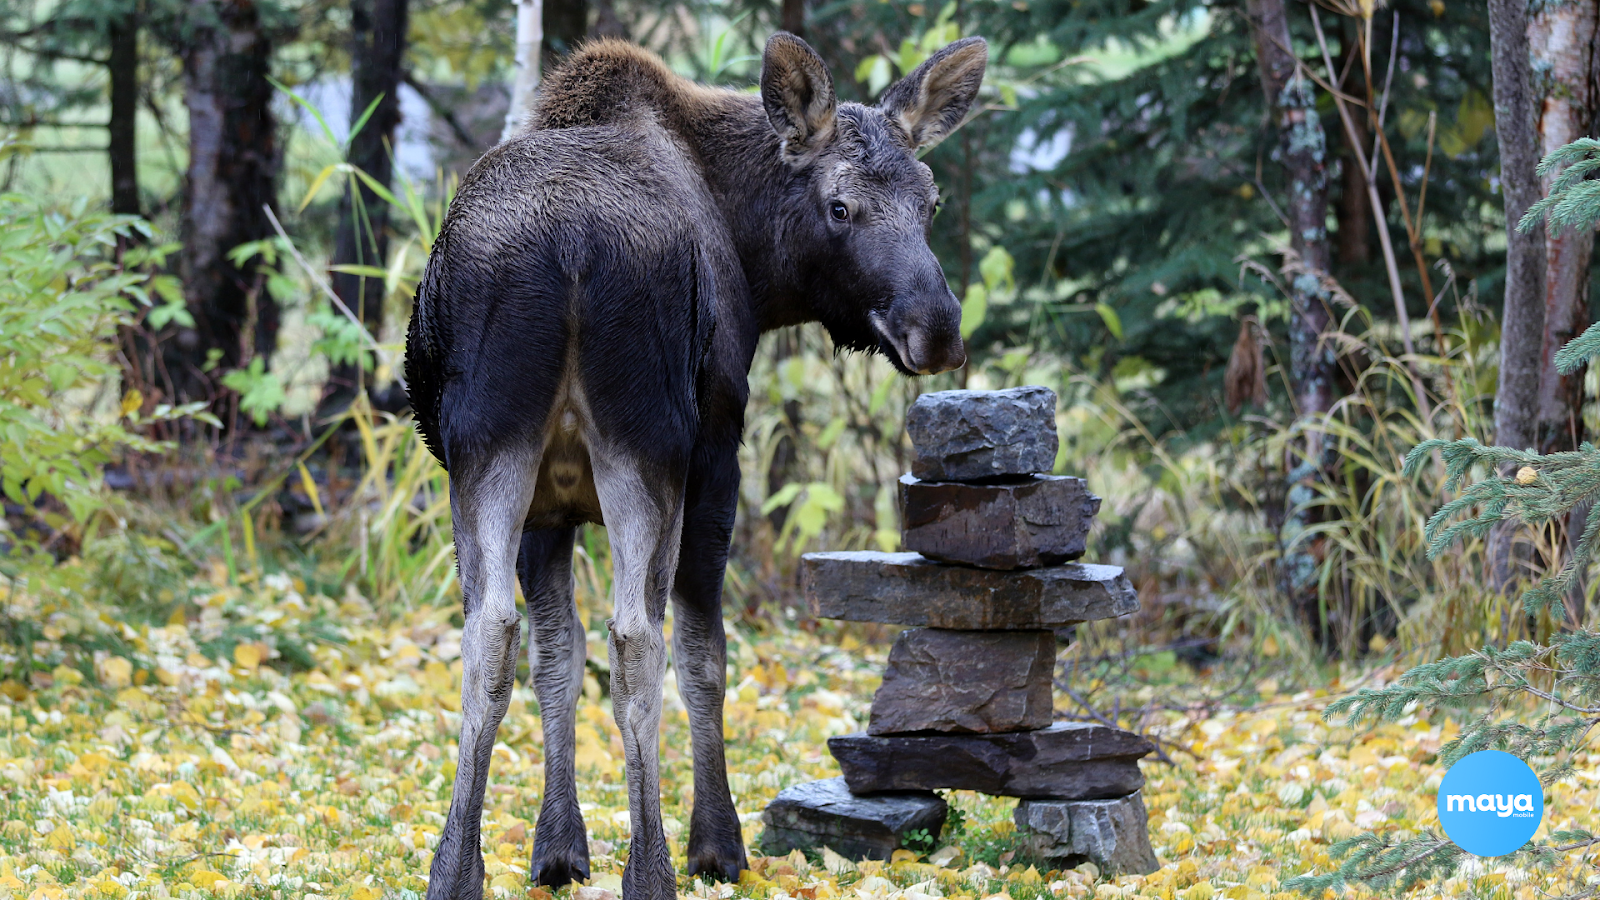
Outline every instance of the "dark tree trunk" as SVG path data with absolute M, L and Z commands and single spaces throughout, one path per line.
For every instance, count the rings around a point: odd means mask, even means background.
M 1364 115 L 1352 115 L 1352 123 L 1358 147 L 1352 147 L 1350 135 L 1341 132 L 1344 138 L 1341 144 L 1341 185 L 1339 202 L 1336 208 L 1337 229 L 1335 258 L 1341 266 L 1358 267 L 1366 265 L 1371 260 L 1371 210 L 1365 176 L 1361 170 L 1360 157 L 1371 152 L 1370 139 Z M 1342 17 L 1344 24 L 1343 46 L 1338 63 L 1341 71 L 1346 71 L 1348 59 L 1359 51 L 1355 33 L 1360 26 L 1356 19 Z
M 1336 369 L 1332 348 L 1320 341 L 1331 320 L 1320 280 L 1328 271 L 1326 144 L 1311 83 L 1296 71 L 1283 0 L 1248 0 L 1248 9 L 1267 106 L 1278 133 L 1279 155 L 1287 180 L 1287 212 L 1291 247 L 1305 272 L 1291 277 L 1290 376 L 1297 418 L 1303 421 L 1330 410 L 1335 397 Z M 1279 537 L 1283 550 L 1279 578 L 1295 616 L 1326 644 L 1329 636 L 1319 610 L 1315 548 L 1303 534 L 1314 522 L 1315 511 L 1306 507 L 1329 465 L 1328 452 L 1314 429 L 1292 453 L 1287 479 L 1286 510 Z
M 805 0 L 782 0 L 781 7 L 781 29 L 800 37 L 804 37 L 805 23 Z
M 588 23 L 590 8 L 588 0 L 545 0 L 542 9 L 543 49 L 541 57 L 547 69 L 559 62 L 561 58 L 575 49 L 588 34 Z
M 1541 192 L 1535 171 L 1539 149 L 1527 35 L 1527 4 L 1522 0 L 1489 0 L 1495 121 L 1501 164 L 1501 184 L 1508 241 L 1499 379 L 1495 411 L 1496 443 L 1521 449 L 1536 446 L 1539 374 L 1544 322 L 1545 239 L 1543 225 L 1524 234 L 1516 225 Z
M 547 70 L 587 39 L 610 37 L 627 39 L 628 31 L 619 18 L 611 0 L 596 0 L 593 4 L 588 0 L 544 0 L 541 19 L 543 31 L 542 57 L 543 67 Z
M 1582 407 L 1585 368 L 1564 375 L 1555 368 L 1553 354 L 1588 326 L 1590 267 L 1595 235 L 1593 229 L 1548 229 L 1545 242 L 1544 327 L 1541 344 L 1538 419 L 1538 450 L 1543 454 L 1576 450 L 1585 438 Z M 1575 140 L 1596 134 L 1595 117 L 1600 110 L 1600 93 L 1597 89 L 1600 11 L 1595 0 L 1563 4 L 1543 4 L 1532 12 L 1528 33 L 1531 54 L 1544 70 L 1544 96 L 1538 99 L 1538 128 L 1541 155 L 1546 155 Z M 1584 503 L 1564 517 L 1564 542 L 1570 555 L 1587 522 L 1590 506 Z M 1585 625 L 1586 591 L 1582 578 L 1566 596 L 1568 619 L 1575 628 Z M 1547 194 L 1559 170 L 1541 179 L 1540 194 Z
M 391 185 L 394 136 L 401 119 L 399 89 L 404 77 L 403 61 L 406 45 L 409 0 L 352 0 L 352 98 L 350 121 L 352 129 L 374 100 L 378 105 L 349 145 L 348 161 L 386 188 Z M 387 263 L 389 204 L 364 184 L 347 189 L 341 201 L 333 263 L 384 267 Z M 377 337 L 383 323 L 384 279 L 337 272 L 331 278 L 334 291 Z M 336 396 L 350 398 L 361 377 L 355 366 L 340 366 L 329 376 Z
M 612 0 L 596 0 L 594 21 L 589 30 L 589 36 L 593 38 L 611 37 L 624 39 L 628 39 L 630 35 L 628 28 L 621 20 L 616 11 Z
M 137 13 L 131 4 L 126 13 L 111 20 L 109 31 L 110 49 L 108 64 L 110 112 L 109 123 L 109 159 L 111 175 L 112 212 L 120 214 L 140 215 L 141 207 L 137 177 L 136 120 L 138 101 L 138 82 L 137 78 L 138 48 Z
M 798 399 L 787 399 L 781 406 L 783 414 L 783 431 L 776 444 L 767 475 L 767 491 L 769 496 L 775 494 L 788 484 L 801 479 L 796 441 L 800 433 L 801 407 Z M 772 346 L 775 372 L 781 382 L 783 375 L 782 370 L 786 361 L 799 353 L 800 325 L 777 330 L 768 340 Z M 775 537 L 781 532 L 787 520 L 789 507 L 778 507 L 767 515 Z
M 274 203 L 281 158 L 271 103 L 273 89 L 267 80 L 273 45 L 253 0 L 193 0 L 190 8 L 192 27 L 183 55 L 185 102 L 189 115 L 189 161 L 183 192 L 180 269 L 195 328 L 180 335 L 169 355 L 168 371 L 182 399 L 209 399 L 212 379 L 201 369 L 212 350 L 218 351 L 218 370 L 236 367 L 255 355 L 269 358 L 276 344 L 278 312 L 252 263 L 236 267 L 226 254 L 237 245 L 271 236 L 273 231 L 262 207 Z
M 1337 237 L 1337 260 L 1342 266 L 1357 267 L 1365 266 L 1371 260 L 1371 239 L 1369 231 L 1372 217 L 1368 192 L 1358 159 L 1346 145 L 1341 156 L 1341 193 L 1336 212 L 1338 232 Z M 1365 136 L 1365 124 L 1356 117 L 1351 117 L 1359 140 Z
M 1539 386 L 1544 333 L 1545 238 L 1543 224 L 1524 234 L 1516 226 L 1528 208 L 1539 199 L 1540 187 L 1535 171 L 1539 147 L 1529 53 L 1526 0 L 1489 0 L 1495 125 L 1501 164 L 1501 182 L 1508 244 L 1501 331 L 1500 366 L 1494 418 L 1496 444 L 1521 449 L 1537 446 Z M 1512 548 L 1516 528 L 1504 522 L 1491 532 L 1488 548 L 1492 581 L 1497 589 L 1506 590 L 1516 576 Z

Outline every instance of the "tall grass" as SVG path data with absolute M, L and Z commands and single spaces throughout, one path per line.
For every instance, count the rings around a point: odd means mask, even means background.
M 1420 355 L 1410 360 L 1390 351 L 1397 336 L 1358 307 L 1349 309 L 1335 335 L 1350 387 L 1329 414 L 1297 424 L 1285 407 L 1240 419 L 1213 441 L 1195 442 L 1182 433 L 1153 434 L 1139 415 L 1139 388 L 1075 370 L 1069 361 L 1034 352 L 993 354 L 968 375 L 969 386 L 990 388 L 1041 381 L 1058 390 L 1062 449 L 1056 472 L 1082 475 L 1104 500 L 1088 559 L 1127 565 L 1146 605 L 1138 638 L 1159 641 L 1200 634 L 1236 648 L 1317 657 L 1302 624 L 1289 619 L 1275 584 L 1282 473 L 1296 439 L 1309 429 L 1332 448 L 1336 466 L 1310 502 L 1317 523 L 1305 533 L 1318 561 L 1323 614 L 1335 656 L 1350 658 L 1397 643 L 1402 652 L 1454 652 L 1526 626 L 1500 616 L 1501 605 L 1481 587 L 1482 546 L 1471 541 L 1429 561 L 1421 526 L 1444 499 L 1436 472 L 1409 479 L 1400 473 L 1404 453 L 1427 437 L 1486 437 L 1495 333 L 1483 317 L 1465 303 L 1456 327 L 1423 338 Z M 897 548 L 899 531 L 896 479 L 910 467 L 904 413 L 919 392 L 956 386 L 954 377 L 902 380 L 879 358 L 834 352 L 824 333 L 813 327 L 763 344 L 750 376 L 752 395 L 740 461 L 743 477 L 729 582 L 731 605 L 796 604 L 796 557 L 809 549 Z M 348 414 L 361 439 L 360 476 L 314 538 L 373 599 L 409 607 L 453 595 L 447 478 L 418 440 L 408 420 L 374 413 L 360 403 Z M 577 563 L 580 599 L 592 621 L 609 604 L 609 562 L 602 529 L 588 528 Z M 774 473 L 782 442 L 792 441 L 792 462 Z M 1430 416 L 1421 416 L 1414 386 L 1423 383 Z
M 1434 468 L 1413 479 L 1402 475 L 1403 459 L 1411 448 L 1427 438 L 1490 437 L 1497 332 L 1470 296 L 1457 296 L 1456 325 L 1420 336 L 1417 356 L 1398 353 L 1399 334 L 1352 301 L 1343 305 L 1337 329 L 1325 338 L 1337 349 L 1347 389 L 1328 414 L 1299 419 L 1281 404 L 1238 421 L 1212 442 L 1194 443 L 1181 433 L 1153 436 L 1113 382 L 1079 374 L 1069 377 L 1063 399 L 1064 462 L 1057 470 L 1079 470 L 1105 499 L 1100 536 L 1118 550 L 1110 555 L 1129 566 L 1145 600 L 1146 616 L 1188 631 L 1210 631 L 1221 639 L 1244 638 L 1255 651 L 1285 648 L 1308 662 L 1318 657 L 1303 622 L 1292 621 L 1276 582 L 1276 564 L 1283 551 L 1276 529 L 1283 513 L 1281 481 L 1297 445 L 1330 447 L 1333 466 L 1308 503 L 1316 523 L 1303 534 L 1318 562 L 1321 629 L 1332 655 L 1346 660 L 1397 643 L 1400 653 L 1435 656 L 1518 634 L 1528 624 L 1503 614 L 1504 603 L 1482 586 L 1482 542 L 1466 541 L 1429 560 L 1422 525 L 1444 501 L 1442 472 Z M 1537 535 L 1541 554 L 1559 554 L 1559 542 Z M 1286 359 L 1279 357 L 1274 374 L 1284 377 Z

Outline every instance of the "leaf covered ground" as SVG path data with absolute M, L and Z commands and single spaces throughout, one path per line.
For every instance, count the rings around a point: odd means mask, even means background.
M 218 570 L 194 614 L 160 625 L 134 625 L 15 588 L 3 598 L 13 634 L 28 638 L 4 660 L 33 670 L 0 686 L 0 898 L 419 898 L 449 800 L 458 717 L 459 635 L 448 607 L 382 617 L 354 591 L 327 597 L 282 574 L 239 588 Z M 1455 726 L 1414 716 L 1368 732 L 1324 724 L 1325 690 L 1282 696 L 1267 682 L 1250 710 L 1171 715 L 1163 727 L 1175 765 L 1146 761 L 1145 801 L 1161 870 L 1153 875 L 1103 878 L 1089 868 L 1045 872 L 1018 855 L 1009 800 L 952 792 L 962 823 L 926 857 L 903 852 L 892 863 L 852 863 L 834 856 L 752 857 L 752 869 L 737 886 L 680 879 L 683 896 L 780 900 L 1087 897 L 1280 898 L 1282 879 L 1329 868 L 1328 846 L 1363 829 L 1390 833 L 1437 827 L 1433 791 L 1442 773 L 1434 756 Z M 730 779 L 750 847 L 756 847 L 764 805 L 784 786 L 837 774 L 825 738 L 861 727 L 889 645 L 856 632 L 731 625 L 727 736 Z M 542 777 L 540 726 L 532 691 L 519 687 L 499 736 L 485 809 L 488 897 L 552 899 L 525 879 Z M 558 900 L 605 900 L 618 889 L 629 836 L 621 752 L 597 672 L 589 674 L 578 728 L 580 792 L 592 843 L 594 877 L 587 886 L 555 892 Z M 1593 874 L 1592 861 L 1569 860 L 1561 873 L 1534 872 L 1471 861 L 1452 879 L 1416 895 L 1530 899 Z M 669 677 L 661 751 L 667 832 L 680 855 L 692 796 L 686 717 Z M 1544 830 L 1587 824 L 1600 797 L 1600 756 L 1591 756 L 1573 777 L 1550 788 Z M 605 659 L 599 632 L 591 633 L 591 659 Z

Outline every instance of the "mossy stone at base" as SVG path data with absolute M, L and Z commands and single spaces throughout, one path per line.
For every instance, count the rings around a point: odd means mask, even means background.
M 903 845 L 908 836 L 924 831 L 930 841 L 938 839 L 949 810 L 944 800 L 930 791 L 906 791 L 867 795 L 852 794 L 841 777 L 805 783 L 785 789 L 769 805 L 763 815 L 765 829 L 760 839 L 761 852 L 769 856 L 782 856 L 796 849 L 819 849 L 825 846 L 850 859 L 887 859 Z
M 1014 822 L 1026 836 L 1026 845 L 1030 853 L 1053 867 L 1070 868 L 1092 861 L 1103 874 L 1149 874 L 1160 867 L 1149 841 L 1147 815 L 1139 790 L 1123 797 L 1098 800 L 1021 800 L 1014 813 Z

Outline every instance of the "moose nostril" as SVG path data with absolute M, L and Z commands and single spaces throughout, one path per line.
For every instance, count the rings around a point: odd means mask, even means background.
M 967 356 L 965 350 L 964 343 L 960 337 L 956 337 L 947 351 L 944 368 L 945 371 L 958 369 L 965 365 Z
M 925 329 L 914 329 L 905 340 L 909 358 L 905 361 L 911 369 L 922 375 L 930 375 L 959 368 L 965 363 L 966 357 L 964 345 L 959 335 L 952 335 L 945 339 L 931 334 Z

